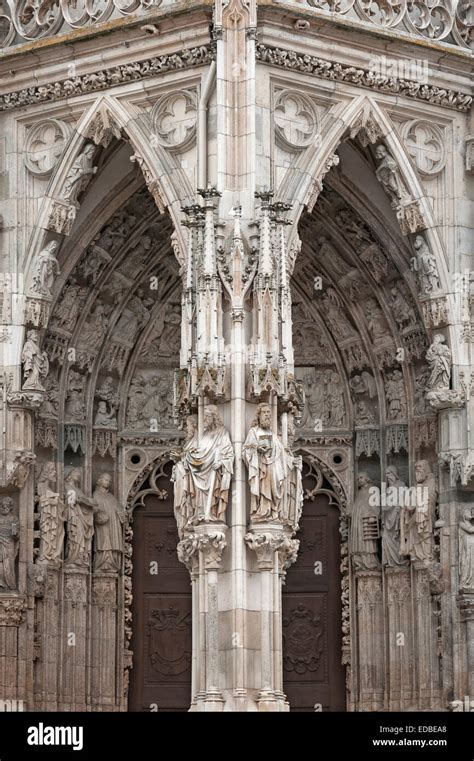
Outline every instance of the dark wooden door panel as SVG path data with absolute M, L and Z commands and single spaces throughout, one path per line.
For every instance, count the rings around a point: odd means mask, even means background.
M 189 711 L 191 696 L 192 624 L 192 604 L 190 580 L 188 572 L 178 559 L 176 549 L 179 540 L 171 502 L 172 485 L 163 478 L 159 483 L 162 494 L 168 494 L 164 500 L 153 495 L 146 498 L 145 505 L 136 508 L 134 516 L 133 563 L 133 626 L 132 649 L 134 653 L 129 695 L 129 711 Z
M 300 549 L 297 561 L 289 570 L 283 592 L 283 664 L 284 688 L 290 703 L 291 711 L 332 711 L 345 710 L 345 683 L 344 670 L 341 664 L 342 626 L 340 560 L 339 513 L 336 507 L 330 505 L 328 496 L 318 495 L 312 500 L 305 501 L 301 523 L 301 529 L 297 536 L 300 541 Z

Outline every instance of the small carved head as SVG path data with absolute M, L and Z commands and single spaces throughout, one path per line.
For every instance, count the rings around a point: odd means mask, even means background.
M 10 514 L 13 510 L 14 505 L 13 500 L 11 497 L 4 497 L 1 502 L 0 505 L 0 512 L 2 515 L 6 515 Z
M 375 151 L 375 156 L 377 160 L 381 161 L 387 155 L 387 151 L 386 147 L 382 144 L 378 146 L 377 147 Z
M 417 483 L 421 483 L 425 481 L 431 473 L 430 463 L 426 460 L 420 460 L 415 463 L 415 469 L 416 479 Z
M 357 481 L 359 488 L 365 487 L 364 486 L 372 483 L 372 481 L 367 472 L 363 471 L 365 472 L 360 472 L 358 475 Z
M 257 408 L 257 418 L 258 422 L 262 428 L 266 429 L 270 429 L 271 425 L 272 417 L 272 411 L 271 406 L 267 403 L 260 403 Z
M 97 480 L 97 484 L 95 485 L 102 487 L 108 491 L 110 489 L 112 482 L 112 478 L 110 474 L 105 472 L 105 473 L 100 474 Z
M 223 425 L 222 420 L 217 409 L 216 405 L 208 405 L 204 411 L 204 415 L 203 422 L 205 430 L 215 430 Z
M 395 483 L 395 482 L 399 480 L 398 469 L 394 466 L 389 466 L 386 470 L 386 479 L 388 484 L 391 485 Z

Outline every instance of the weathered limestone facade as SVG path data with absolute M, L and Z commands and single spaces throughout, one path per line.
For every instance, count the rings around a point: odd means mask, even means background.
M 23 700 L 28 710 L 154 711 L 445 710 L 474 691 L 474 125 L 472 117 L 472 9 L 460 0 L 406 2 L 309 0 L 129 0 L 4 2 L 0 2 L 0 363 L 0 699 Z

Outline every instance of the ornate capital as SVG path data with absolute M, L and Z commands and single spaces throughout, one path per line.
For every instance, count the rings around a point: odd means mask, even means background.
M 285 570 L 296 561 L 297 554 L 299 546 L 299 541 L 292 539 L 289 533 L 284 531 L 279 524 L 266 524 L 258 526 L 251 526 L 244 539 L 249 549 L 256 552 L 258 566 L 260 570 L 273 570 L 275 562 L 275 553 L 278 553 L 279 568 Z
M 197 571 L 199 562 L 199 553 L 202 553 L 205 570 L 219 570 L 223 552 L 227 544 L 226 539 L 226 525 L 220 523 L 218 527 L 214 526 L 204 525 L 197 526 L 194 532 L 186 534 L 184 539 L 179 542 L 177 550 L 179 559 L 188 569 L 191 573 Z

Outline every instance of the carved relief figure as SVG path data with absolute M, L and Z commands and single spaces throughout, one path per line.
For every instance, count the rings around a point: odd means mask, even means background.
M 74 468 L 65 480 L 65 497 L 67 508 L 67 541 L 66 564 L 89 569 L 90 564 L 92 539 L 94 528 L 94 521 L 93 510 L 95 506 L 95 502 L 84 494 L 80 487 L 81 473 L 78 468 Z
M 368 394 L 369 398 L 374 398 L 377 394 L 376 383 L 373 376 L 368 371 L 363 371 L 363 372 L 355 376 L 349 381 L 349 385 L 354 395 Z
M 151 299 L 145 300 L 143 298 L 144 294 L 142 289 L 139 289 L 137 295 L 132 297 L 127 304 L 113 332 L 113 340 L 123 343 L 128 343 L 132 344 L 137 336 L 139 331 L 148 321 L 150 317 L 149 307 L 154 303 Z
M 126 520 L 126 513 L 110 490 L 112 479 L 110 473 L 103 473 L 98 477 L 93 496 L 95 504 L 93 513 L 95 528 L 94 543 L 95 547 L 94 558 L 94 571 L 120 572 L 122 565 L 123 543 L 123 527 Z
M 430 374 L 427 384 L 429 391 L 445 390 L 449 390 L 450 386 L 452 358 L 450 348 L 445 343 L 445 337 L 441 334 L 435 334 L 433 343 L 429 348 L 426 355 L 426 359 L 430 370 Z
M 387 403 L 387 416 L 389 421 L 405 420 L 407 416 L 407 403 L 403 375 L 400 370 L 396 370 L 386 376 L 385 389 Z
M 15 563 L 18 550 L 18 536 L 19 532 L 18 523 L 13 513 L 14 504 L 11 497 L 2 497 L 0 504 L 0 588 L 7 590 L 15 590 L 17 587 Z
M 71 370 L 69 374 L 68 383 L 68 393 L 65 404 L 65 416 L 67 420 L 82 421 L 85 416 L 84 394 L 85 388 L 85 378 L 79 373 L 73 370 Z
M 56 305 L 54 311 L 52 318 L 52 324 L 56 327 L 62 328 L 63 330 L 72 331 L 76 323 L 79 314 L 82 308 L 84 299 L 86 295 L 86 290 L 77 284 L 72 277 L 70 283 L 61 293 L 61 298 Z
M 183 465 L 189 473 L 189 485 L 193 510 L 193 520 L 200 521 L 225 521 L 225 513 L 228 499 L 228 495 L 233 469 L 234 453 L 229 434 L 225 428 L 217 409 L 214 405 L 209 405 L 204 409 L 203 426 L 203 435 L 199 439 L 196 447 L 190 448 L 185 452 Z
M 284 492 L 284 484 L 286 473 L 286 461 L 284 447 L 278 436 L 271 431 L 272 411 L 270 405 L 263 403 L 258 406 L 256 419 L 247 436 L 243 449 L 242 455 L 249 472 L 249 480 L 251 496 L 251 519 L 257 521 L 276 520 L 280 515 L 281 503 Z
M 136 375 L 130 386 L 127 414 L 127 424 L 135 429 L 150 429 L 150 426 L 155 425 L 160 429 L 174 427 L 171 393 L 172 385 L 170 375 L 166 373 L 162 375 L 155 375 L 147 380 L 146 375 Z
M 304 418 L 302 423 L 304 427 L 314 428 L 320 420 L 320 427 L 331 428 L 343 426 L 346 418 L 344 396 L 341 379 L 338 373 L 331 370 L 306 372 L 303 379 L 305 388 L 306 402 Z
M 108 322 L 106 307 L 102 304 L 98 303 L 90 315 L 87 322 L 83 326 L 81 333 L 80 340 L 81 346 L 84 346 L 90 352 L 98 351 L 107 328 Z
M 49 371 L 49 361 L 46 352 L 41 352 L 39 345 L 39 335 L 37 330 L 29 330 L 27 333 L 27 339 L 23 347 L 21 360 L 24 367 L 24 374 L 26 379 L 23 385 L 23 390 L 32 390 L 43 391 L 45 390 L 41 383 L 40 379 L 45 379 Z
M 400 517 L 402 504 L 404 499 L 405 485 L 399 477 L 397 469 L 393 466 L 389 466 L 386 471 L 386 480 L 388 487 L 386 491 L 386 499 L 382 501 L 382 560 L 383 564 L 392 567 L 403 565 L 406 563 L 406 559 L 401 557 L 400 552 Z
M 427 389 L 427 385 L 430 373 L 428 369 L 423 369 L 415 378 L 415 392 L 414 413 L 417 417 L 425 414 L 427 410 L 427 403 L 425 397 Z
M 77 206 L 77 201 L 79 194 L 85 190 L 91 180 L 93 175 L 97 172 L 97 167 L 93 166 L 95 147 L 93 143 L 87 143 L 74 162 L 67 175 L 62 193 L 62 198 L 72 204 Z
M 440 281 L 435 257 L 430 251 L 423 235 L 416 235 L 413 245 L 416 253 L 416 260 L 413 264 L 413 268 L 417 274 L 419 287 L 421 294 L 430 294 L 440 289 Z
M 367 406 L 366 402 L 360 400 L 355 406 L 355 424 L 358 426 L 362 426 L 369 425 L 375 422 L 375 417 L 371 410 Z
M 474 591 L 474 517 L 471 508 L 465 508 L 462 512 L 459 524 L 459 561 L 460 583 L 460 588 L 465 590 Z
M 375 151 L 375 157 L 378 164 L 376 171 L 376 177 L 382 185 L 390 200 L 393 208 L 399 207 L 402 202 L 406 197 L 402 182 L 398 165 L 387 149 L 384 145 L 378 145 Z
M 409 329 L 415 326 L 417 321 L 414 309 L 412 308 L 403 294 L 397 287 L 393 287 L 390 292 L 391 294 L 391 307 L 394 318 L 398 325 L 400 330 Z
M 188 451 L 196 450 L 198 445 L 197 436 L 197 416 L 191 415 L 186 418 L 186 440 L 183 449 L 174 453 L 175 461 L 173 468 L 171 480 L 174 485 L 174 513 L 177 524 L 179 537 L 182 539 L 184 534 L 184 530 L 193 515 L 193 508 L 191 500 L 191 486 L 189 478 L 190 474 L 187 466 L 186 455 Z
M 415 470 L 417 487 L 415 500 L 406 500 L 402 511 L 401 530 L 401 554 L 407 556 L 412 560 L 421 561 L 427 565 L 433 560 L 434 540 L 433 534 L 436 517 L 437 489 L 435 479 L 429 464 L 426 460 L 420 460 L 415 465 Z
M 344 310 L 340 303 L 339 297 L 333 288 L 328 288 L 322 299 L 322 312 L 329 329 L 336 340 L 342 340 L 353 337 L 357 339 L 357 334 L 347 318 Z
M 37 491 L 39 499 L 40 546 L 37 564 L 47 564 L 53 567 L 59 567 L 62 560 L 64 537 L 64 522 L 66 518 L 64 502 L 59 493 L 55 492 L 52 487 L 56 482 L 56 467 L 54 462 L 48 462 L 43 466 L 38 480 Z
M 99 401 L 97 411 L 94 420 L 94 427 L 112 428 L 116 428 L 117 424 L 116 409 L 114 405 L 109 404 L 104 400 Z
M 350 549 L 354 570 L 372 570 L 379 567 L 378 550 L 377 540 L 379 536 L 380 492 L 366 472 L 361 472 L 357 478 L 358 490 L 352 507 L 348 512 L 350 519 Z
M 370 298 L 366 301 L 365 308 L 365 312 L 368 328 L 375 347 L 381 343 L 385 343 L 389 332 L 389 327 L 381 309 L 374 297 Z
M 60 274 L 59 265 L 55 255 L 58 245 L 57 241 L 51 241 L 37 256 L 35 272 L 32 290 L 33 292 L 51 299 L 52 293 L 52 287 L 56 276 Z

